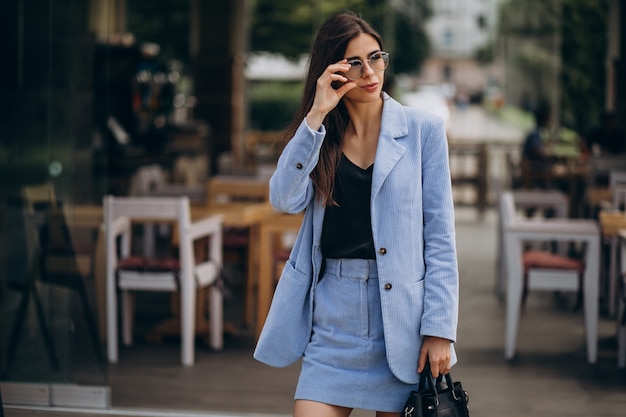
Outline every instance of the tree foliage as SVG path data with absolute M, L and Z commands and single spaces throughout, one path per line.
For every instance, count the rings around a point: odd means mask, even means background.
M 500 35 L 503 37 L 506 51 L 505 58 L 507 69 L 507 101 L 518 105 L 530 111 L 543 103 L 549 103 L 553 107 L 557 107 L 559 103 L 557 99 L 559 88 L 557 81 L 560 64 L 560 56 L 558 43 L 561 14 L 560 9 L 560 0 L 510 0 L 503 4 L 500 10 Z M 552 108 L 553 113 L 558 115 L 558 108 Z
M 507 42 L 508 84 L 516 87 L 518 98 L 523 97 L 517 104 L 525 107 L 549 98 L 555 90 L 559 92 L 559 99 L 555 104 L 559 106 L 560 123 L 581 133 L 597 120 L 604 105 L 607 37 L 607 1 L 584 0 L 510 0 L 501 7 L 499 33 Z M 553 85 L 555 79 L 558 85 Z
M 191 8 L 191 4 L 189 0 L 134 1 L 127 1 L 128 30 L 135 35 L 138 42 L 152 42 L 161 46 L 160 59 L 164 61 L 175 59 L 188 63 L 189 59 L 189 19 Z
M 564 124 L 570 126 L 579 132 L 584 132 L 592 125 L 598 122 L 605 103 L 605 92 L 607 41 L 607 8 L 605 2 L 599 1 L 563 0 L 562 57 L 562 71 L 561 75 L 562 91 L 562 120 Z
M 308 52 L 313 36 L 323 21 L 330 16 L 342 11 L 350 10 L 359 14 L 378 30 L 389 45 L 393 45 L 393 50 L 388 50 L 391 54 L 391 66 L 396 73 L 417 71 L 430 52 L 430 47 L 423 23 L 431 14 L 428 1 L 398 0 L 392 2 L 384 0 L 255 0 L 251 2 L 250 37 L 250 50 L 276 52 L 281 53 L 290 58 L 296 58 Z M 392 32 L 393 38 L 389 39 Z

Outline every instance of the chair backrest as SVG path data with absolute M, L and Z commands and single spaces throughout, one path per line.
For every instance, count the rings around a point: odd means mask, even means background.
M 544 210 L 549 209 L 554 210 L 556 218 L 557 217 L 565 218 L 569 216 L 569 199 L 567 195 L 560 191 L 554 190 L 544 190 L 539 189 L 535 190 L 518 190 L 512 192 L 514 207 L 517 209 L 529 209 Z
M 134 196 L 157 197 L 175 197 L 186 196 L 190 198 L 190 201 L 195 201 L 201 203 L 205 201 L 205 187 L 194 183 L 178 182 L 172 182 L 168 181 L 168 175 L 166 171 L 158 165 L 148 165 L 138 169 L 131 180 L 129 195 Z
M 610 188 L 612 188 L 617 185 L 620 184 L 626 184 L 626 171 L 618 170 L 611 170 L 609 176 L 609 184 Z
M 626 171 L 626 159 L 622 156 L 603 156 L 594 156 L 589 159 L 590 167 L 590 175 L 589 184 L 592 186 L 596 186 L 601 185 L 606 186 L 610 179 L 610 173 L 613 171 Z
M 542 210 L 549 209 L 553 209 L 555 217 L 563 219 L 568 217 L 569 207 L 569 200 L 567 196 L 559 191 L 545 190 L 524 191 L 506 191 L 501 194 L 500 201 L 500 234 L 509 228 L 518 224 L 525 224 L 532 220 L 526 217 L 520 217 L 518 211 L 526 209 L 537 209 Z
M 104 198 L 105 216 L 105 222 L 113 220 L 122 217 L 132 220 L 147 220 L 160 221 L 179 220 L 183 219 L 186 223 L 190 222 L 189 198 L 185 196 L 179 197 L 121 197 L 107 196 Z
M 129 195 L 134 196 L 145 196 L 149 195 L 151 191 L 165 184 L 167 177 L 166 172 L 158 165 L 154 164 L 152 165 L 142 166 L 134 173 L 131 179 L 129 189 Z
M 175 183 L 187 186 L 188 187 L 203 186 L 208 176 L 208 169 L 209 163 L 205 155 L 182 155 L 176 159 L 173 169 L 172 180 Z
M 208 205 L 212 204 L 241 201 L 254 202 L 264 202 L 269 200 L 269 182 L 265 179 L 249 178 L 241 177 L 217 176 L 209 179 L 207 189 Z
M 21 188 L 22 197 L 24 200 L 26 209 L 33 212 L 39 204 L 43 204 L 47 207 L 50 205 L 54 205 L 57 203 L 57 199 L 54 184 L 50 182 L 47 182 L 38 184 L 25 186 Z
M 609 175 L 609 186 L 611 191 L 612 199 L 612 205 L 614 209 L 622 210 L 626 208 L 626 171 L 616 170 L 612 170 Z
M 116 228 L 120 225 L 135 221 L 147 223 L 174 222 L 178 224 L 178 242 L 184 242 L 183 234 L 188 230 L 191 223 L 189 197 L 116 197 L 108 195 L 104 197 L 104 221 L 107 250 L 114 254 L 115 242 Z M 131 235 L 128 231 L 122 241 L 122 256 L 130 255 Z
M 626 183 L 620 184 L 615 185 L 612 189 L 612 202 L 613 208 L 622 211 L 626 210 Z

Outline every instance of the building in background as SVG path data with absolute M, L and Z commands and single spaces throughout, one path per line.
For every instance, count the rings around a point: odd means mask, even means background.
M 442 85 L 449 98 L 456 97 L 462 101 L 471 97 L 480 97 L 487 91 L 491 91 L 502 85 L 502 66 L 499 62 L 491 60 L 495 46 L 494 40 L 497 26 L 498 8 L 502 0 L 438 0 L 432 2 L 432 15 L 426 25 L 432 48 L 432 55 L 423 66 L 419 79 L 419 84 Z

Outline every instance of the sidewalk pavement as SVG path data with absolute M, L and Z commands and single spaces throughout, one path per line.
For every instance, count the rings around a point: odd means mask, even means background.
M 598 361 L 593 366 L 586 362 L 582 311 L 573 312 L 574 295 L 555 297 L 553 293 L 531 292 L 521 320 L 517 356 L 512 362 L 504 360 L 504 302 L 495 294 L 496 214 L 491 208 L 480 222 L 473 208 L 457 208 L 457 242 L 460 273 L 460 307 L 458 336 L 456 345 L 459 361 L 452 371 L 453 378 L 461 381 L 469 394 L 471 415 L 482 417 L 622 417 L 626 409 L 626 371 L 618 370 L 615 340 L 615 319 L 600 318 Z M 269 367 L 252 360 L 254 340 L 251 334 L 228 338 L 223 352 L 214 352 L 202 345 L 197 349 L 197 364 L 189 369 L 178 365 L 179 344 L 175 341 L 158 345 L 143 343 L 122 350 L 120 364 L 109 368 L 107 378 L 112 390 L 113 413 L 104 416 L 137 416 L 139 409 L 160 410 L 152 415 L 159 416 L 169 410 L 180 410 L 170 416 L 185 416 L 195 413 L 200 417 L 257 415 L 286 416 L 292 414 L 293 394 L 299 371 L 299 364 L 279 369 Z M 7 416 L 30 417 L 38 414 L 8 409 Z M 353 417 L 374 416 L 362 410 L 355 410 Z M 71 415 L 46 412 L 42 415 L 59 416 Z

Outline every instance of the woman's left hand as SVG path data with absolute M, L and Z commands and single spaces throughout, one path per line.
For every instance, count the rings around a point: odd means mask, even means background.
M 429 360 L 432 377 L 437 378 L 440 374 L 443 375 L 449 374 L 451 358 L 450 340 L 433 336 L 426 336 L 423 341 L 418 362 L 418 367 L 417 372 L 421 373 L 425 367 L 427 359 Z

